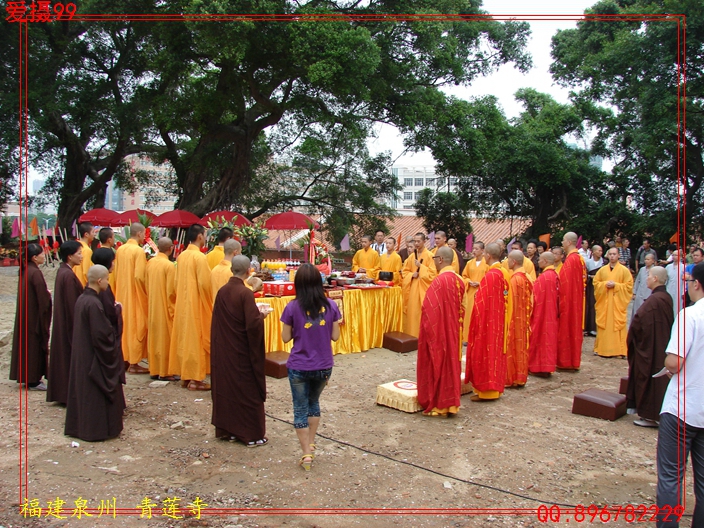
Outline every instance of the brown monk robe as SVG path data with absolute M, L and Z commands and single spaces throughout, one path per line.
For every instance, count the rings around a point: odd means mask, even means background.
M 648 287 L 652 292 L 632 318 L 627 337 L 629 376 L 627 391 L 627 408 L 635 409 L 641 420 L 635 421 L 636 425 L 651 426 L 657 425 L 664 397 L 669 381 L 667 375 L 652 379 L 652 375 L 657 373 L 663 368 L 666 354 L 665 350 L 669 341 L 674 318 L 673 301 L 666 289 L 667 273 L 663 267 L 652 266 L 646 279 Z
M 99 441 L 118 436 L 123 428 L 122 418 L 125 405 L 121 379 L 124 375 L 124 360 L 116 346 L 117 338 L 115 331 L 104 311 L 103 304 L 99 297 L 99 292 L 108 288 L 109 272 L 104 266 L 96 265 L 89 268 L 87 275 L 88 285 L 76 303 L 65 428 L 64 434 L 90 442 Z
M 46 390 L 45 384 L 40 383 L 41 379 L 47 372 L 48 345 L 52 303 L 50 294 L 42 273 L 38 266 L 44 263 L 44 251 L 38 244 L 29 244 L 26 249 L 26 257 L 20 270 L 20 279 L 18 285 L 17 303 L 9 379 L 23 383 L 36 390 Z
M 232 263 L 233 277 L 218 291 L 213 309 L 211 332 L 211 381 L 213 406 L 212 413 L 212 423 L 216 429 L 216 437 L 231 439 L 235 438 L 245 443 L 255 442 L 265 438 L 265 424 L 264 403 L 266 398 L 264 322 L 265 314 L 260 313 L 255 301 L 253 292 L 245 286 L 243 280 L 247 278 L 250 263 L 246 256 L 234 256 Z
M 47 381 L 48 379 L 47 401 L 60 403 L 65 405 L 67 401 L 68 384 L 74 322 L 74 308 L 77 300 L 83 292 L 83 287 L 71 268 L 81 264 L 83 258 L 81 243 L 74 241 L 66 241 L 60 247 L 59 254 L 62 261 L 56 275 L 54 291 L 53 325 L 51 338 L 49 363 Z

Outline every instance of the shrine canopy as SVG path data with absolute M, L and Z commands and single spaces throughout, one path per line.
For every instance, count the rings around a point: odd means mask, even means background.
M 151 225 L 158 227 L 177 228 L 187 228 L 194 224 L 202 225 L 203 223 L 201 219 L 191 212 L 182 210 L 172 210 L 164 213 L 155 218 Z
M 139 209 L 129 210 L 119 214 L 111 224 L 113 226 L 127 226 L 133 223 L 139 222 L 139 218 L 138 215 L 145 215 L 153 220 L 157 217 L 154 213 L 145 210 Z
M 277 214 L 266 220 L 264 227 L 269 230 L 288 230 L 319 229 L 319 225 L 310 217 L 302 213 L 291 211 Z
M 79 222 L 89 222 L 94 225 L 105 226 L 117 225 L 113 223 L 120 214 L 115 211 L 104 208 L 96 208 L 86 212 L 79 217 Z
M 200 220 L 206 224 L 210 221 L 218 222 L 223 220 L 228 222 L 235 226 L 250 225 L 253 223 L 240 213 L 232 211 L 218 211 L 207 214 Z

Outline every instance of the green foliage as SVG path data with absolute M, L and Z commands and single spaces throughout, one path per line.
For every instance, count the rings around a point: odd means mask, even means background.
M 463 197 L 455 193 L 443 192 L 434 193 L 430 188 L 421 190 L 414 206 L 418 217 L 423 218 L 423 225 L 428 232 L 444 231 L 448 238 L 455 238 L 459 247 L 464 247 L 465 239 L 473 230 L 467 213 L 467 206 Z
M 242 253 L 251 259 L 255 254 L 258 258 L 266 249 L 264 242 L 268 237 L 268 230 L 263 227 L 263 224 L 255 223 L 256 224 L 249 225 L 235 226 L 233 229 L 235 235 L 242 243 Z
M 704 101 L 700 96 L 704 87 L 704 10 L 698 0 L 602 0 L 588 11 L 595 14 L 625 14 L 670 13 L 686 15 L 686 40 L 678 39 L 676 19 L 640 22 L 637 16 L 629 22 L 583 21 L 574 29 L 560 31 L 553 37 L 552 52 L 555 61 L 550 70 L 558 83 L 575 89 L 573 101 L 597 131 L 595 148 L 601 155 L 611 155 L 617 162 L 610 185 L 619 188 L 620 196 L 629 196 L 632 215 L 621 215 L 623 230 L 637 238 L 647 234 L 663 245 L 677 229 L 677 171 L 685 168 L 685 161 L 680 154 L 686 151 L 686 171 L 682 181 L 686 194 L 687 229 L 701 237 L 704 199 L 702 187 L 704 180 Z M 686 57 L 687 91 L 690 96 L 686 102 L 686 133 L 678 137 L 677 118 L 684 71 L 677 69 L 678 55 Z

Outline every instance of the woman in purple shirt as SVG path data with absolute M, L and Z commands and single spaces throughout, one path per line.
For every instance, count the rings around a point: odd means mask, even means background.
M 304 264 L 298 270 L 295 277 L 296 299 L 286 306 L 281 318 L 283 324 L 282 338 L 285 343 L 293 340 L 294 344 L 287 365 L 292 394 L 294 413 L 294 426 L 303 454 L 299 463 L 306 471 L 310 471 L 315 446 L 314 439 L 320 420 L 319 397 L 331 376 L 333 361 L 331 340 L 338 341 L 340 334 L 339 322 L 341 316 L 335 303 L 327 299 L 323 290 L 320 272 L 312 264 Z

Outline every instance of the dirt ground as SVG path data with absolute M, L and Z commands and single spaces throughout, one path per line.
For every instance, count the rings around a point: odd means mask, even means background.
M 572 396 L 591 387 L 617 392 L 620 378 L 628 373 L 626 360 L 606 359 L 593 356 L 593 338 L 585 338 L 582 368 L 578 373 L 558 372 L 549 379 L 530 378 L 524 389 L 509 389 L 497 403 L 473 403 L 464 395 L 459 415 L 449 419 L 410 414 L 375 405 L 376 386 L 402 378 L 415 379 L 416 353 L 398 354 L 382 349 L 336 357 L 332 380 L 320 399 L 323 413 L 314 468 L 308 474 L 297 465 L 299 450 L 292 424 L 292 407 L 287 379 L 267 379 L 267 446 L 249 450 L 245 445 L 214 439 L 210 393 L 190 392 L 173 383 L 161 389 L 149 388 L 149 375 L 129 375 L 125 391 L 128 405 L 120 438 L 98 443 L 79 442 L 72 448 L 73 439 L 63 435 L 64 407 L 47 403 L 43 392 L 28 392 L 29 494 L 46 511 L 48 500 L 64 499 L 68 519 L 18 517 L 19 385 L 8 380 L 10 344 L 0 347 L 0 446 L 0 525 L 5 526 L 172 526 L 247 527 L 260 526 L 323 527 L 404 525 L 442 527 L 518 526 L 538 527 L 535 511 L 542 504 L 650 505 L 654 502 L 656 481 L 655 455 L 657 430 L 633 426 L 631 415 L 612 423 L 571 414 Z M 268 516 L 218 510 L 220 514 L 174 521 L 161 515 L 165 499 L 176 497 L 183 508 L 198 497 L 212 508 L 380 508 L 480 509 L 476 512 L 393 515 L 374 513 L 349 515 L 280 513 Z M 79 496 L 87 501 L 90 509 L 115 496 L 117 508 L 136 508 L 147 496 L 155 505 L 151 521 L 137 515 L 111 517 L 69 518 Z M 0 339 L 13 329 L 18 268 L 0 268 Z M 53 289 L 53 270 L 46 270 L 48 288 Z M 689 484 L 688 512 L 694 503 Z M 626 526 L 622 520 L 608 525 Z M 557 525 L 569 525 L 564 517 Z M 508 509 L 504 513 L 485 509 Z

